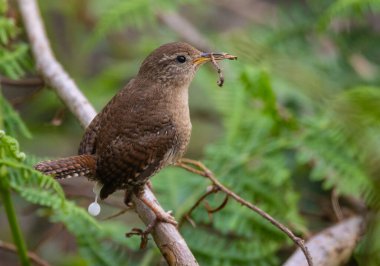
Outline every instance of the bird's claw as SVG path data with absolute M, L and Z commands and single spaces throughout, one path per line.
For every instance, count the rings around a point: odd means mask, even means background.
M 150 230 L 147 226 L 146 230 L 144 230 L 137 228 L 133 228 L 130 232 L 126 233 L 126 237 L 131 237 L 135 235 L 141 236 L 140 249 L 144 249 L 147 245 L 149 239 L 148 237 L 152 230 L 150 227 Z
M 157 222 L 162 222 L 169 223 L 177 227 L 178 225 L 177 221 L 175 219 L 172 215 L 172 211 L 167 211 L 169 212 L 161 212 L 156 214 L 155 224 L 156 226 Z
M 135 235 L 137 235 L 141 237 L 140 249 L 144 249 L 146 246 L 148 242 L 149 238 L 148 239 L 149 234 L 151 234 L 154 228 L 159 222 L 163 222 L 173 224 L 171 225 L 177 226 L 178 224 L 175 220 L 173 216 L 171 215 L 172 211 L 167 211 L 169 212 L 163 212 L 158 214 L 152 222 L 148 224 L 145 230 L 144 230 L 137 228 L 133 228 L 130 232 L 126 233 L 126 237 L 131 237 Z

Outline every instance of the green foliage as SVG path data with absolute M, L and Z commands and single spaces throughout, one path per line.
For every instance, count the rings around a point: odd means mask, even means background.
M 128 259 L 126 251 L 130 248 L 136 249 L 138 244 L 135 240 L 126 239 L 124 235 L 125 227 L 115 222 L 107 222 L 99 223 L 82 208 L 77 206 L 74 202 L 65 199 L 64 193 L 59 183 L 52 178 L 44 175 L 32 169 L 28 164 L 23 162 L 25 158 L 25 154 L 19 151 L 17 141 L 0 130 L 0 153 L 2 156 L 0 159 L 0 164 L 6 167 L 9 178 L 9 185 L 14 191 L 28 202 L 41 206 L 45 211 L 41 212 L 53 222 L 59 222 L 64 224 L 68 231 L 72 233 L 76 238 L 82 256 L 86 258 L 90 265 L 124 265 Z M 106 239 L 113 239 L 107 243 Z
M 276 97 L 272 87 L 271 79 L 265 70 L 248 68 L 242 70 L 240 82 L 236 84 L 233 90 L 226 89 L 219 92 L 217 98 L 221 110 L 225 111 L 225 136 L 217 143 L 208 147 L 204 160 L 207 166 L 214 171 L 220 180 L 230 188 L 248 201 L 256 203 L 263 209 L 284 223 L 290 225 L 299 232 L 304 231 L 304 223 L 298 212 L 297 206 L 299 197 L 293 186 L 291 178 L 291 169 L 288 164 L 289 133 L 296 129 L 293 119 L 283 118 L 278 109 Z M 289 241 L 284 234 L 274 227 L 270 223 L 248 209 L 240 206 L 235 202 L 230 201 L 227 206 L 210 220 L 205 210 L 201 207 L 194 212 L 192 217 L 199 226 L 195 228 L 186 225 L 182 230 L 189 245 L 202 265 L 278 265 L 279 261 L 274 254 L 277 250 Z M 202 177 L 189 177 L 185 175 L 180 186 L 183 190 L 177 193 L 179 197 L 190 197 L 195 194 L 199 196 L 205 191 L 206 183 L 191 179 Z M 160 192 L 171 195 L 172 189 L 178 191 L 178 187 L 168 186 L 169 181 L 165 182 L 171 175 L 183 176 L 183 173 L 173 173 L 166 171 L 154 179 L 154 187 Z M 224 195 L 218 195 L 209 199 L 210 206 L 217 206 L 223 201 Z M 186 204 L 181 198 L 177 198 L 177 205 L 182 206 Z M 272 193 L 280 189 L 282 193 Z
M 311 175 L 312 180 L 320 180 L 324 181 L 324 189 L 330 189 L 337 188 L 338 192 L 345 195 L 349 195 L 359 197 L 367 190 L 371 188 L 370 178 L 365 171 L 363 159 L 360 150 L 356 147 L 355 143 L 350 142 L 349 138 L 340 130 L 333 125 L 331 121 L 310 121 L 307 125 L 305 132 L 300 139 L 298 157 L 299 163 L 309 163 L 313 164 Z
M 28 71 L 32 69 L 33 65 L 32 61 L 29 54 L 29 48 L 27 44 L 17 40 L 20 33 L 20 29 L 16 26 L 14 21 L 11 17 L 7 17 L 6 14 L 7 9 L 6 2 L 3 0 L 0 4 L 1 5 L 0 10 L 0 74 L 11 78 L 16 79 L 22 76 Z
M 157 20 L 158 11 L 162 12 L 175 9 L 181 4 L 194 1 L 195 0 L 183 0 L 174 2 L 166 0 L 153 1 L 155 0 L 132 0 L 130 1 L 114 0 L 112 1 L 107 1 L 107 4 L 102 3 L 102 10 L 107 10 L 102 12 L 99 22 L 97 24 L 95 32 L 94 31 L 92 42 L 102 39 L 106 34 L 112 31 L 119 30 L 128 26 L 140 28 L 148 23 L 151 24 Z
M 22 121 L 19 115 L 12 107 L 7 101 L 0 93 L 0 124 L 5 130 L 9 135 L 16 136 L 18 132 L 19 133 L 23 136 L 29 138 L 31 138 L 31 133 Z
M 380 161 L 379 146 L 380 97 L 377 74 L 379 69 L 378 38 L 364 23 L 348 32 L 331 31 L 328 26 L 333 21 L 347 16 L 353 19 L 366 16 L 368 10 L 378 10 L 378 1 L 339 0 L 335 1 L 323 1 L 323 14 L 320 6 L 306 5 L 292 10 L 292 20 L 284 16 L 291 10 L 284 6 L 279 16 L 278 27 L 263 26 L 246 28 L 239 32 L 215 39 L 219 49 L 238 55 L 239 61 L 225 64 L 226 83 L 222 90 L 216 89 L 214 72 L 201 69 L 193 87 L 200 88 L 207 99 L 215 105 L 211 112 L 217 110 L 223 129 L 221 137 L 205 147 L 203 161 L 225 185 L 249 201 L 254 203 L 300 235 L 318 226 L 316 221 L 301 214 L 301 203 L 312 198 L 301 185 L 307 182 L 329 193 L 334 188 L 338 193 L 363 200 L 375 211 L 380 207 L 378 175 Z M 40 214 L 55 222 L 63 223 L 69 232 L 75 236 L 82 256 L 88 265 L 135 265 L 151 265 L 159 263 L 160 257 L 152 246 L 145 252 L 137 252 L 137 239 L 125 239 L 126 226 L 116 222 L 96 221 L 74 202 L 67 200 L 57 182 L 33 170 L 28 162 L 22 161 L 15 139 L 3 134 L 0 147 L 7 155 L 0 160 L 9 172 L 9 184 L 16 193 L 27 201 L 40 206 Z M 193 228 L 186 221 L 180 229 L 201 265 L 280 265 L 279 251 L 293 244 L 284 234 L 256 214 L 230 200 L 224 209 L 210 217 L 202 205 L 191 215 L 198 227 Z M 154 24 L 157 12 L 178 8 L 177 4 L 167 1 L 115 1 L 96 1 L 99 17 L 91 41 L 96 41 L 126 26 L 134 29 Z M 172 209 L 179 220 L 206 190 L 208 181 L 179 169 L 170 168 L 162 171 L 153 180 L 154 190 L 165 209 Z M 116 86 L 126 71 L 135 71 L 138 59 L 132 58 L 130 62 L 116 63 L 105 74 L 96 76 L 92 82 L 83 81 L 84 87 L 97 88 L 90 94 L 96 95 L 99 102 L 111 94 L 110 88 Z M 370 233 L 356 253 L 363 265 L 377 265 L 365 260 L 368 255 L 378 261 L 380 247 L 375 241 L 379 234 L 379 225 L 373 222 Z M 7 102 L 1 98 L 2 120 L 8 136 L 19 132 L 24 136 L 29 135 L 21 121 Z M 0 42 L 9 44 L 19 34 L 9 18 L 4 18 L 0 33 Z M 353 54 L 369 59 L 374 75 L 370 78 L 359 74 L 351 60 Z M 128 43 L 128 50 L 137 51 L 142 43 L 157 43 L 156 37 L 147 35 L 135 45 Z M 212 207 L 218 206 L 225 198 L 220 193 L 206 199 Z M 323 39 L 332 45 L 332 52 L 322 52 Z M 5 46 L 9 58 L 16 46 Z M 21 71 L 11 70 L 13 76 L 20 76 Z M 165 42 L 165 36 L 158 41 Z
M 321 17 L 318 23 L 320 28 L 326 28 L 333 18 L 334 19 L 341 17 L 351 17 L 354 15 L 361 15 L 361 16 L 365 15 L 368 11 L 375 12 L 380 10 L 380 0 L 337 0 L 332 3 L 327 9 Z

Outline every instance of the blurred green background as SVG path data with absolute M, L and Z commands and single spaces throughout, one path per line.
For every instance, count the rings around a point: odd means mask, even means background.
M 378 214 L 379 200 L 380 143 L 379 138 L 380 123 L 379 51 L 380 31 L 379 0 L 268 1 L 260 0 L 189 0 L 185 1 L 151 0 L 68 0 L 64 1 L 39 1 L 41 13 L 55 55 L 98 111 L 136 74 L 143 59 L 154 49 L 164 43 L 183 40 L 204 51 L 224 51 L 238 56 L 238 61 L 221 63 L 225 78 L 224 88 L 216 86 L 217 74 L 210 64 L 201 68 L 190 88 L 190 103 L 193 128 L 191 144 L 186 157 L 202 160 L 218 177 L 221 181 L 244 198 L 256 204 L 300 235 L 307 238 L 342 219 L 357 215 L 370 216 L 366 235 L 358 245 L 347 265 L 380 265 L 380 252 Z M 91 183 L 83 179 L 60 181 L 66 196 L 65 200 L 56 183 L 30 170 L 33 163 L 42 159 L 68 156 L 76 153 L 83 131 L 78 122 L 53 91 L 43 85 L 33 62 L 16 2 L 0 0 L 0 50 L 1 100 L 0 125 L 11 138 L 0 142 L 1 158 L 19 162 L 12 167 L 4 166 L 3 178 L 10 178 L 8 184 L 27 246 L 53 265 L 161 265 L 163 259 L 152 241 L 146 250 L 138 250 L 138 238 L 125 239 L 124 234 L 135 226 L 144 227 L 132 210 L 108 221 L 103 219 L 123 209 L 122 193 L 117 193 L 102 204 L 102 214 L 95 220 L 86 214 L 85 209 L 93 199 Z M 231 200 L 223 210 L 210 216 L 202 205 L 193 214 L 195 228 L 185 221 L 180 230 L 201 265 L 280 265 L 294 250 L 293 243 L 269 223 Z M 172 167 L 161 171 L 153 180 L 154 191 L 164 208 L 173 210 L 176 218 L 180 219 L 206 190 L 209 183 L 202 178 Z M 13 242 L 5 214 L 0 206 L 0 241 Z M 0 251 L 0 265 L 17 265 L 16 255 Z M 23 162 L 13 148 L 14 137 L 27 157 Z M 218 206 L 225 196 L 218 194 L 208 199 L 210 206 Z M 331 201 L 340 202 L 340 213 L 334 211 Z

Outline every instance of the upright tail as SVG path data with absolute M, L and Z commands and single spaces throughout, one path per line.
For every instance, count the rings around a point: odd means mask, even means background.
M 49 161 L 44 161 L 39 163 L 35 165 L 35 169 L 47 175 L 53 176 L 57 179 L 61 179 L 80 176 L 94 177 L 96 168 L 96 160 L 95 155 L 91 155 L 85 154 L 87 155 L 83 155 L 73 156 L 61 159 Z

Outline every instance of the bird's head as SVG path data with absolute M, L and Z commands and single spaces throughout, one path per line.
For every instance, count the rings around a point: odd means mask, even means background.
M 143 62 L 140 68 L 138 75 L 140 77 L 167 85 L 183 86 L 188 86 L 192 80 L 198 68 L 203 64 L 213 59 L 217 61 L 225 59 L 237 59 L 235 57 L 225 53 L 204 53 L 200 51 L 188 44 L 183 42 L 173 42 L 161 46 L 152 52 Z

